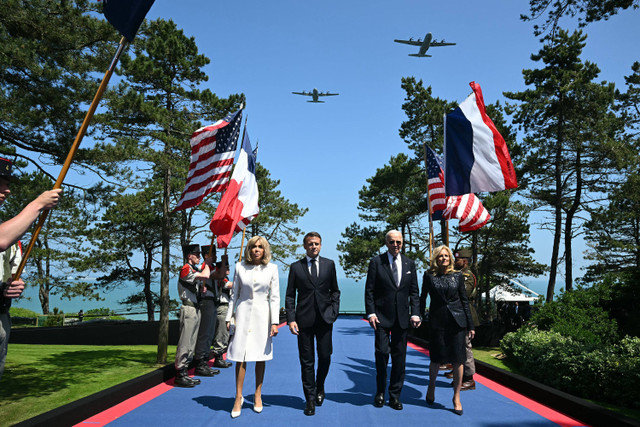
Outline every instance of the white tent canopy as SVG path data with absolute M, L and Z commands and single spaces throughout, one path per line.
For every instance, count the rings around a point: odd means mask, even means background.
M 533 302 L 537 301 L 540 295 L 518 282 L 505 276 L 500 276 L 506 281 L 489 290 L 489 296 L 491 300 L 498 301 L 512 302 L 519 301 Z M 483 293 L 481 298 L 486 299 L 486 293 Z

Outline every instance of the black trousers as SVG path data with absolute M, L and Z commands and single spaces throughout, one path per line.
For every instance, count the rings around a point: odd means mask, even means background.
M 375 333 L 375 356 L 377 393 L 385 393 L 387 378 L 387 367 L 390 355 L 392 364 L 389 385 L 389 398 L 399 398 L 403 385 L 405 376 L 406 356 L 407 339 L 408 329 L 400 328 L 397 322 L 390 328 L 385 328 L 378 324 Z
M 194 358 L 195 360 L 208 362 L 211 348 L 211 344 L 216 330 L 217 308 L 215 301 L 211 298 L 209 298 L 200 300 L 200 322 L 195 349 Z
M 325 322 L 318 316 L 314 325 L 307 328 L 299 328 L 298 344 L 303 390 L 307 401 L 315 400 L 318 391 L 324 392 L 324 385 L 329 369 L 332 351 L 332 334 L 333 324 L 329 324 Z M 315 371 L 315 354 L 317 348 L 318 362 L 317 375 Z M 314 349 L 314 340 L 316 345 L 316 349 Z

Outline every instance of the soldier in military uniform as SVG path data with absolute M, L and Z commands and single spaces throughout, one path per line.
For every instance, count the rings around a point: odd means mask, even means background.
M 47 210 L 56 206 L 60 198 L 61 188 L 44 192 L 40 196 L 30 203 L 16 216 L 5 222 L 0 224 L 0 354 L 0 379 L 3 374 L 10 334 L 11 320 L 9 312 L 12 300 L 21 296 L 24 289 L 24 282 L 20 280 L 13 280 L 13 276 L 16 272 L 22 259 L 22 253 L 21 248 L 17 242 L 37 218 L 43 210 Z M 2 205 L 10 194 L 10 185 L 12 169 L 12 161 L 0 157 L 0 205 Z
M 214 263 L 216 258 L 215 252 L 215 248 L 208 245 L 201 248 L 205 256 L 205 261 L 209 267 L 210 271 L 210 277 L 205 281 L 205 285 L 202 290 L 199 302 L 200 319 L 194 357 L 195 373 L 196 376 L 205 376 L 210 377 L 220 373 L 219 369 L 213 369 L 209 367 L 208 362 L 211 349 L 211 345 L 216 327 L 217 305 L 216 299 L 215 282 L 216 272 Z M 212 257 L 208 256 L 210 249 L 212 252 Z
M 455 253 L 455 262 L 454 267 L 463 274 L 465 286 L 472 318 L 474 325 L 480 324 L 474 301 L 477 293 L 477 281 L 475 276 L 472 272 L 470 268 L 472 253 L 471 249 L 461 249 Z M 475 373 L 475 365 L 471 341 L 467 335 L 466 342 L 466 360 L 464 364 L 464 369 L 461 390 L 475 390 L 475 383 L 473 376 Z M 453 374 L 447 373 L 447 377 Z
M 205 263 L 200 264 L 200 246 L 196 244 L 183 245 L 183 254 L 187 262 L 180 271 L 178 282 L 178 290 L 182 305 L 180 309 L 180 336 L 177 347 L 175 360 L 176 376 L 174 385 L 180 387 L 193 387 L 201 382 L 199 380 L 188 377 L 188 367 L 194 355 L 200 320 L 200 311 L 199 306 L 200 294 L 203 289 L 204 281 L 210 277 L 210 267 Z
M 232 367 L 232 363 L 224 360 L 223 355 L 227 350 L 229 341 L 229 334 L 225 322 L 228 310 L 229 302 L 231 297 L 230 295 L 233 283 L 228 280 L 229 270 L 228 255 L 222 255 L 222 261 L 216 264 L 216 269 L 219 273 L 214 279 L 217 299 L 217 324 L 213 342 L 212 352 L 213 352 L 215 359 L 213 367 L 224 368 Z

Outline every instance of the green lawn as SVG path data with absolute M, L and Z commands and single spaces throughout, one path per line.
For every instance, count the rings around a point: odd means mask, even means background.
M 39 345 L 23 344 L 10 344 L 4 374 L 0 382 L 0 425 L 5 426 L 14 424 L 152 371 L 161 366 L 155 365 L 157 347 L 152 345 L 128 346 Z M 168 348 L 168 358 L 169 364 L 175 355 L 175 345 Z
M 508 360 L 504 359 L 504 357 L 499 347 L 473 347 L 474 359 L 479 360 L 495 367 L 500 368 L 512 373 L 521 375 L 526 377 L 526 375 L 510 364 Z

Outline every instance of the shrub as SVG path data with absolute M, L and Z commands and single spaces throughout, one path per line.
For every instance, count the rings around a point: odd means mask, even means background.
M 20 307 L 11 307 L 10 309 L 10 313 L 11 317 L 37 317 L 38 313 L 28 309 Z
M 116 314 L 114 310 L 107 308 L 102 308 L 90 309 L 85 313 L 84 317 L 85 321 L 97 320 L 99 319 L 120 320 L 126 320 L 126 317 L 122 316 Z
M 519 331 L 507 334 L 500 343 L 500 347 L 510 362 L 514 364 L 530 378 L 557 389 L 582 397 L 629 407 L 640 407 L 640 403 L 636 398 L 636 387 L 640 382 L 640 337 L 626 337 L 618 343 L 601 348 L 590 350 L 588 345 L 564 336 L 557 332 L 549 331 L 541 331 L 534 328 L 521 328 Z
M 540 330 L 553 331 L 570 338 L 584 345 L 589 351 L 615 344 L 619 341 L 617 320 L 611 318 L 608 312 L 604 307 L 608 306 L 611 299 L 611 290 L 600 283 L 589 288 L 579 288 L 570 292 L 565 292 L 555 301 L 546 303 L 533 315 L 531 320 Z
M 46 318 L 44 322 L 41 326 L 47 327 L 56 326 L 63 326 L 64 322 L 64 315 L 63 315 L 53 314 L 55 315 L 50 315 L 46 316 Z

